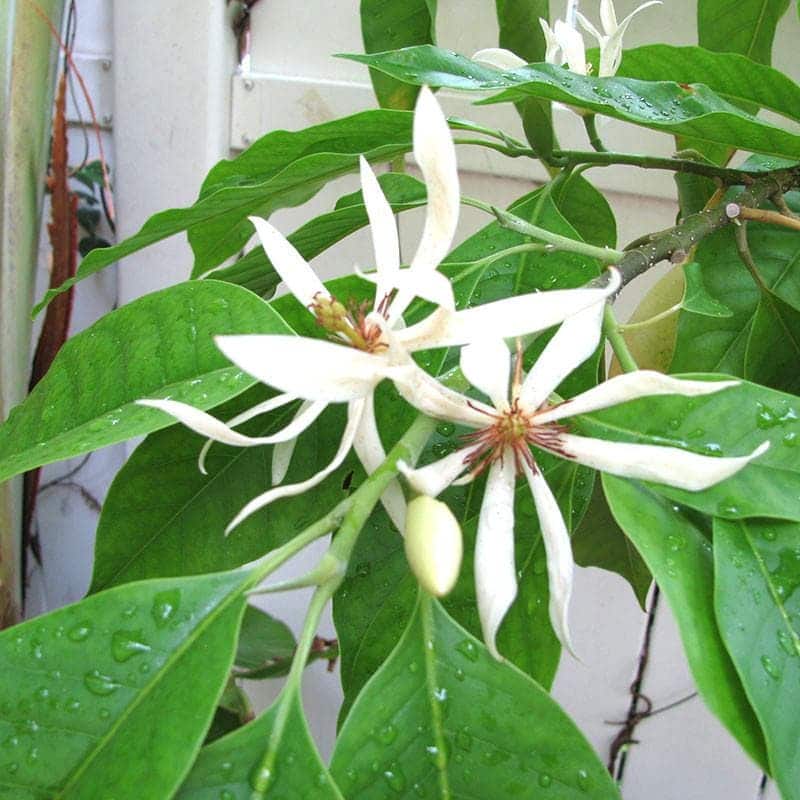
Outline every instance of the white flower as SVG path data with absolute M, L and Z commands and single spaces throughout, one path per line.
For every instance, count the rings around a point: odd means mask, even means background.
M 224 423 L 191 406 L 171 400 L 150 399 L 137 402 L 160 409 L 211 440 L 235 446 L 275 445 L 272 463 L 272 488 L 250 501 L 228 526 L 227 532 L 257 510 L 278 499 L 308 491 L 339 467 L 352 446 L 369 474 L 386 459 L 374 415 L 373 390 L 381 380 L 390 376 L 401 394 L 420 409 L 459 414 L 467 400 L 445 388 L 415 364 L 410 354 L 418 350 L 459 345 L 485 337 L 512 337 L 548 328 L 616 290 L 620 281 L 615 270 L 606 289 L 559 290 L 515 297 L 456 312 L 451 282 L 436 270 L 451 246 L 458 218 L 460 198 L 455 153 L 447 122 L 432 93 L 423 86 L 414 115 L 414 153 L 428 188 L 427 214 L 421 241 L 408 269 L 400 269 L 399 243 L 392 210 L 367 162 L 361 158 L 361 184 L 373 235 L 376 273 L 361 276 L 377 284 L 372 309 L 348 307 L 333 298 L 305 260 L 275 228 L 263 219 L 251 218 L 269 259 L 293 295 L 315 318 L 333 341 L 286 335 L 232 335 L 215 337 L 216 344 L 233 363 L 259 380 L 278 389 L 282 394 Z M 314 422 L 329 403 L 347 402 L 348 421 L 335 457 L 324 469 L 300 484 L 280 485 L 288 469 L 297 436 Z M 234 431 L 234 426 L 300 398 L 304 401 L 289 426 L 270 436 L 250 437 Z M 404 530 L 405 498 L 396 480 L 387 489 L 381 499 L 397 529 Z M 415 295 L 437 304 L 433 313 L 412 327 L 403 328 L 402 315 Z M 204 446 L 200 460 L 201 470 L 207 450 Z
M 493 407 L 474 400 L 452 420 L 475 428 L 464 447 L 438 461 L 415 470 L 399 465 L 414 489 L 434 497 L 451 484 L 466 483 L 487 468 L 488 478 L 479 518 L 475 552 L 475 577 L 478 608 L 486 644 L 495 657 L 500 658 L 495 642 L 497 631 L 517 592 L 513 531 L 514 525 L 513 500 L 516 477 L 523 473 L 533 496 L 546 553 L 550 594 L 550 619 L 561 642 L 571 650 L 567 615 L 572 583 L 573 564 L 568 531 L 554 497 L 538 467 L 531 446 L 590 467 L 621 476 L 664 483 L 692 491 L 702 490 L 732 475 L 768 448 L 767 442 L 747 456 L 728 458 L 709 457 L 671 447 L 617 442 L 588 438 L 569 433 L 563 419 L 645 396 L 667 394 L 691 396 L 717 392 L 738 384 L 734 381 L 708 382 L 675 379 L 652 371 L 640 371 L 615 377 L 565 402 L 550 406 L 548 398 L 564 378 L 595 351 L 599 343 L 603 303 L 599 303 L 565 320 L 527 376 L 522 375 L 520 351 L 512 374 L 510 353 L 502 341 L 486 341 L 466 346 L 461 353 L 461 368 L 468 380 L 491 400 Z
M 622 56 L 622 38 L 633 17 L 642 10 L 653 5 L 661 4 L 661 0 L 651 0 L 640 5 L 618 24 L 612 0 L 601 0 L 600 15 L 603 30 L 602 34 L 582 13 L 577 12 L 576 16 L 585 30 L 597 39 L 600 50 L 598 77 L 610 77 L 617 73 Z M 539 22 L 544 33 L 546 46 L 545 62 L 551 64 L 566 64 L 571 72 L 587 76 L 592 68 L 586 61 L 586 51 L 583 37 L 574 25 L 558 19 L 552 29 L 546 19 L 539 18 Z M 473 54 L 473 60 L 501 70 L 513 70 L 525 66 L 526 62 L 511 51 L 501 48 L 487 48 Z

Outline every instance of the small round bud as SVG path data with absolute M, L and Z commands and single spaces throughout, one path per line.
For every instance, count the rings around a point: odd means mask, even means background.
M 445 503 L 425 495 L 419 495 L 408 504 L 405 531 L 405 550 L 408 562 L 420 585 L 429 593 L 438 597 L 448 594 L 452 589 L 458 577 L 463 553 L 462 536 L 458 521 Z
M 725 210 L 726 216 L 730 219 L 734 219 L 740 216 L 741 212 L 741 208 L 738 204 L 731 202 L 726 205 Z

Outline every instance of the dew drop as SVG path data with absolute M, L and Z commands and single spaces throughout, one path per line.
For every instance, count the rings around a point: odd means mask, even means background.
M 774 529 L 764 529 L 761 533 L 762 537 L 767 541 L 771 542 L 776 540 L 777 534 Z
M 584 792 L 587 792 L 590 786 L 590 782 L 589 777 L 587 770 L 583 769 L 579 769 L 577 773 L 577 784 L 579 789 Z
M 250 778 L 250 783 L 253 788 L 263 791 L 271 785 L 275 778 L 275 774 L 269 767 L 258 764 L 251 773 Z
M 387 745 L 391 744 L 397 738 L 398 732 L 396 728 L 391 724 L 387 724 L 378 730 L 377 734 L 377 738 L 382 744 Z
M 97 669 L 85 674 L 84 679 L 84 683 L 87 689 L 92 693 L 98 696 L 107 696 L 113 693 L 119 688 L 120 684 L 116 682 L 112 678 L 101 673 Z
M 157 593 L 154 598 L 151 610 L 151 614 L 157 626 L 161 628 L 165 627 L 173 618 L 179 609 L 180 603 L 180 589 L 170 589 Z
M 7 765 L 6 770 L 12 775 L 16 774 L 19 768 L 19 764 L 16 762 L 12 762 Z
M 473 744 L 473 739 L 469 726 L 465 726 L 457 731 L 455 738 L 455 744 L 458 748 L 467 752 L 471 751 Z
M 785 446 L 791 447 L 795 447 L 800 443 L 800 439 L 796 432 L 791 432 L 783 435 L 782 441 Z
M 686 541 L 683 537 L 671 534 L 666 537 L 667 545 L 669 550 L 673 552 L 678 552 L 686 547 Z
M 472 662 L 476 662 L 479 657 L 479 653 L 478 649 L 473 641 L 467 639 L 455 646 L 459 653 Z
M 781 671 L 769 657 L 763 654 L 760 659 L 763 669 L 771 678 L 776 680 L 781 677 Z
M 792 636 L 786 630 L 779 630 L 777 636 L 779 644 L 786 653 L 791 656 L 796 656 L 798 653 Z
M 411 662 L 408 668 L 411 673 L 417 673 L 419 669 L 419 666 L 417 662 Z
M 465 673 L 462 669 L 458 668 L 454 673 L 455 677 L 458 681 L 463 682 L 465 679 Z
M 404 775 L 398 764 L 395 762 L 391 762 L 383 772 L 383 777 L 390 788 L 397 793 L 403 792 L 406 787 L 406 780 Z
M 141 655 L 150 651 L 152 648 L 143 641 L 143 633 L 140 631 L 132 631 L 118 630 L 113 633 L 112 638 L 112 655 L 115 661 L 122 663 L 137 655 Z
M 235 800 L 235 797 L 234 793 L 226 789 L 222 789 L 219 795 L 219 800 Z
M 539 786 L 543 788 L 547 788 L 551 786 L 552 782 L 552 778 L 549 774 L 545 773 L 540 773 L 538 781 Z
M 448 437 L 452 436 L 455 430 L 455 424 L 448 422 L 442 422 L 437 426 L 436 430 L 440 435 L 444 437 Z

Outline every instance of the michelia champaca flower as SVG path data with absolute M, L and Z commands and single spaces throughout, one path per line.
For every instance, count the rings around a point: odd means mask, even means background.
M 400 269 L 399 245 L 392 210 L 366 160 L 361 160 L 361 184 L 373 235 L 376 273 L 366 277 L 377 285 L 372 307 L 348 305 L 333 297 L 294 247 L 268 221 L 252 218 L 265 251 L 288 288 L 327 334 L 328 340 L 284 335 L 236 335 L 216 337 L 216 344 L 231 361 L 257 379 L 278 389 L 281 394 L 248 410 L 225 423 L 189 405 L 167 399 L 146 399 L 138 403 L 162 410 L 213 441 L 235 446 L 275 445 L 272 462 L 272 488 L 250 501 L 228 526 L 228 532 L 248 516 L 277 499 L 308 491 L 339 467 L 352 446 L 369 474 L 386 458 L 374 414 L 373 390 L 382 379 L 391 377 L 401 394 L 420 408 L 458 414 L 467 400 L 445 388 L 415 364 L 410 353 L 424 349 L 461 345 L 485 336 L 510 337 L 545 329 L 614 292 L 619 287 L 619 276 L 614 269 L 606 289 L 559 290 L 515 297 L 456 312 L 452 288 L 446 277 L 435 270 L 451 246 L 457 221 L 460 196 L 454 149 L 447 122 L 431 91 L 422 88 L 414 116 L 414 153 L 428 188 L 427 214 L 421 241 L 408 269 Z M 297 437 L 319 417 L 329 403 L 347 403 L 347 424 L 333 461 L 313 476 L 298 484 L 280 485 L 288 469 Z M 299 399 L 304 400 L 291 423 L 270 436 L 249 437 L 233 429 L 239 424 Z M 398 530 L 404 530 L 405 501 L 399 482 L 392 483 L 381 499 Z M 437 304 L 436 310 L 420 322 L 404 329 L 401 316 L 415 295 Z M 209 442 L 200 454 L 200 467 L 202 471 Z
M 478 610 L 487 647 L 499 659 L 495 641 L 497 631 L 517 592 L 514 552 L 514 488 L 520 472 L 527 481 L 534 500 L 546 553 L 550 595 L 549 611 L 552 625 L 561 642 L 571 650 L 567 615 L 572 583 L 573 562 L 568 531 L 554 496 L 537 465 L 534 447 L 610 474 L 662 483 L 692 491 L 702 490 L 734 474 L 767 449 L 767 442 L 746 456 L 723 458 L 709 457 L 671 447 L 608 441 L 584 437 L 568 432 L 567 418 L 642 397 L 669 394 L 692 396 L 715 393 L 736 385 L 736 381 L 707 382 L 676 379 L 653 371 L 640 371 L 615 377 L 565 402 L 550 404 L 549 397 L 565 377 L 594 352 L 599 343 L 603 303 L 577 313 L 563 323 L 527 376 L 523 376 L 519 351 L 513 370 L 509 350 L 502 340 L 487 340 L 464 347 L 461 353 L 461 370 L 472 384 L 491 399 L 492 406 L 471 399 L 452 420 L 477 429 L 465 437 L 465 446 L 440 460 L 416 470 L 400 465 L 413 488 L 434 498 L 450 484 L 466 483 L 485 470 L 489 472 L 479 518 L 474 560 Z
M 598 77 L 610 77 L 616 73 L 622 58 L 622 38 L 634 16 L 649 6 L 661 4 L 661 0 L 651 0 L 641 5 L 618 23 L 612 0 L 601 0 L 600 15 L 603 30 L 602 34 L 580 11 L 575 15 L 586 31 L 597 39 L 600 51 Z M 589 75 L 592 66 L 587 63 L 585 43 L 581 34 L 572 24 L 559 19 L 551 29 L 547 20 L 540 18 L 539 22 L 545 37 L 546 50 L 545 61 L 551 64 L 566 64 L 571 72 L 582 75 Z M 512 70 L 525 66 L 526 62 L 511 51 L 501 48 L 486 48 L 472 55 L 474 60 L 502 70 Z

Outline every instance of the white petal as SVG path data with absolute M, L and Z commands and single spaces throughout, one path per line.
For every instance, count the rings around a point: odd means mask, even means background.
M 409 269 L 400 269 L 390 274 L 364 273 L 356 266 L 355 271 L 360 278 L 376 284 L 376 306 L 385 295 L 394 289 L 399 291 L 391 303 L 387 323 L 391 327 L 395 327 L 403 320 L 399 315 L 399 309 L 405 310 L 412 299 L 418 297 L 449 310 L 454 310 L 455 302 L 451 282 L 444 274 L 435 271 L 413 272 Z
M 297 336 L 279 335 L 228 335 L 215 337 L 216 345 L 233 363 L 257 379 L 278 389 L 305 399 L 341 402 L 364 396 L 381 380 L 386 361 L 380 355 L 367 353 L 347 346 L 321 340 Z
M 447 121 L 432 92 L 423 86 L 417 100 L 413 123 L 414 157 L 423 175 L 427 189 L 426 219 L 420 244 L 411 263 L 411 269 L 436 269 L 450 248 L 457 224 L 460 204 L 460 192 L 455 151 Z
M 547 21 L 543 18 L 539 18 L 540 25 L 544 34 L 546 45 L 545 62 L 551 64 L 558 64 L 558 55 L 561 47 Z
M 511 358 L 508 348 L 502 339 L 491 339 L 464 346 L 460 352 L 460 366 L 464 375 L 470 383 L 490 398 L 496 409 L 503 411 L 508 408 L 508 397 L 511 363 Z
M 546 481 L 539 471 L 534 472 L 524 461 L 523 466 L 533 497 L 546 554 L 549 591 L 549 613 L 552 626 L 561 644 L 574 655 L 569 632 L 568 614 L 573 580 L 573 560 L 570 539 L 564 520 L 555 498 Z
M 338 449 L 332 461 L 324 468 L 310 478 L 300 483 L 274 487 L 247 503 L 226 528 L 225 535 L 229 535 L 232 530 L 252 514 L 273 502 L 284 497 L 302 494 L 320 483 L 341 465 L 352 446 L 356 431 L 359 424 L 364 403 L 362 399 L 348 404 L 348 421 Z
M 364 157 L 360 156 L 360 171 L 362 192 L 369 220 L 378 276 L 375 301 L 376 306 L 394 288 L 390 282 L 400 267 L 400 253 L 397 226 L 393 212 L 370 166 Z
M 600 343 L 602 319 L 605 301 L 602 301 L 579 312 L 565 320 L 558 330 L 550 340 L 524 380 L 520 393 L 520 401 L 523 407 L 532 410 L 537 409 L 566 377 L 594 353 Z
M 612 270 L 612 279 L 605 289 L 572 289 L 530 293 L 488 303 L 461 311 L 451 312 L 439 309 L 420 322 L 396 334 L 398 341 L 411 352 L 431 348 L 460 345 L 485 339 L 511 338 L 546 329 L 560 323 L 572 315 L 606 298 L 618 288 L 618 271 Z
M 280 484 L 284 479 L 289 469 L 297 441 L 297 437 L 293 437 L 283 442 L 279 442 L 273 447 L 271 467 L 271 482 L 273 486 Z M 320 404 L 323 410 L 327 404 L 319 401 L 304 401 L 298 409 L 293 419 L 293 422 L 304 416 Z
M 607 37 L 600 33 L 594 25 L 580 12 L 576 12 L 576 17 L 578 21 L 585 30 L 597 40 L 601 46 Z
M 503 48 L 486 48 L 478 51 L 472 55 L 471 60 L 486 66 L 503 71 L 514 70 L 526 65 L 528 63 L 511 51 Z
M 262 245 L 274 268 L 290 291 L 302 305 L 307 307 L 311 305 L 316 295 L 320 294 L 325 297 L 330 296 L 315 272 L 287 239 L 267 221 L 258 217 L 248 217 L 255 227 Z
M 514 458 L 509 454 L 505 458 L 494 461 L 490 468 L 480 512 L 475 547 L 475 575 L 477 603 L 484 641 L 491 654 L 498 660 L 503 659 L 496 648 L 496 635 L 502 621 L 516 596 L 517 588 L 514 554 L 514 499 L 515 473 Z
M 735 474 L 768 449 L 770 442 L 765 442 L 748 455 L 739 457 L 714 457 L 701 455 L 676 448 L 663 446 L 615 442 L 562 433 L 560 444 L 566 454 L 581 464 L 619 476 L 651 481 L 691 491 L 703 490 Z
M 698 381 L 679 379 L 650 370 L 641 370 L 634 372 L 616 376 L 579 395 L 537 415 L 536 421 L 541 424 L 601 409 L 646 396 L 666 395 L 697 396 L 715 393 L 739 384 L 739 381 Z
M 226 421 L 227 426 L 232 428 L 258 416 L 264 414 L 281 407 L 297 399 L 294 395 L 280 394 L 268 400 L 258 404 Z M 198 466 L 201 473 L 205 475 L 207 472 L 205 468 L 205 460 L 208 452 L 215 439 L 210 439 L 204 443 L 198 458 Z
M 495 410 L 487 405 L 464 396 L 446 387 L 415 364 L 409 358 L 407 363 L 390 368 L 387 375 L 394 383 L 397 390 L 404 399 L 424 414 L 431 417 L 459 423 L 478 428 L 491 424 Z
M 587 75 L 587 69 L 585 53 L 585 47 L 582 35 L 575 29 L 561 20 L 557 20 L 554 28 L 554 32 L 563 52 L 570 71 L 583 75 Z
M 442 491 L 455 482 L 459 475 L 467 468 L 465 461 L 476 448 L 468 447 L 459 449 L 439 460 L 420 468 L 411 468 L 403 461 L 398 461 L 398 468 L 408 481 L 409 485 L 417 492 L 436 498 Z
M 602 25 L 606 34 L 611 36 L 617 28 L 617 18 L 612 0 L 601 0 L 600 7 L 600 16 Z
M 354 437 L 353 447 L 367 474 L 371 474 L 385 461 L 386 456 L 377 427 L 374 409 L 374 394 L 369 394 L 364 400 L 364 408 L 359 426 Z M 400 533 L 405 530 L 406 503 L 402 488 L 397 480 L 393 480 L 386 488 L 381 496 L 381 501 L 391 520 Z
M 618 25 L 601 47 L 601 54 L 599 72 L 599 77 L 606 77 L 613 76 L 619 67 L 622 56 L 622 39 L 633 17 L 638 13 L 649 6 L 661 4 L 660 0 L 651 0 L 635 9 Z

